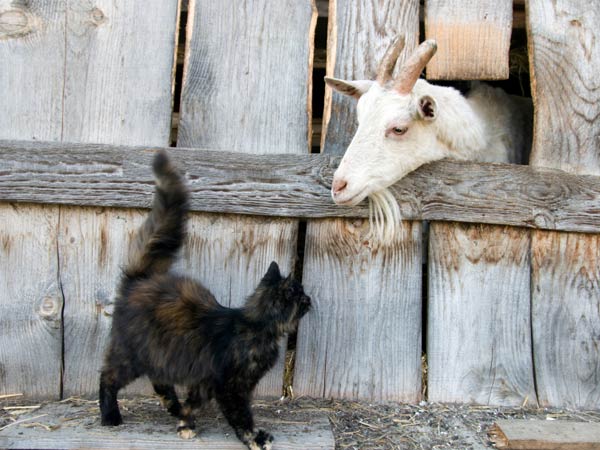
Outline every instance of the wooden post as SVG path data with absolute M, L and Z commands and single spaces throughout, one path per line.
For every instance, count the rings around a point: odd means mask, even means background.
M 600 313 L 600 239 L 598 235 L 592 235 L 534 231 L 532 242 L 532 274 L 533 336 L 536 376 L 539 401 L 544 406 L 555 406 L 597 409 L 600 405 Z M 529 0 L 528 5 L 528 36 L 535 116 L 534 140 L 531 161 L 531 165 L 558 168 L 574 173 L 600 175 L 600 155 L 598 151 L 598 141 L 600 134 L 600 104 L 598 100 L 598 74 L 600 67 L 600 48 L 595 43 L 600 37 L 596 26 L 600 18 L 598 1 L 580 2 L 574 0 L 562 2 L 560 8 L 554 3 L 541 0 Z
M 428 399 L 433 401 L 507 405 L 536 404 L 536 397 L 534 385 L 530 327 L 530 290 L 529 231 L 507 227 L 432 222 L 430 229 L 429 254 L 429 301 L 427 315 Z M 438 38 L 438 52 L 427 67 L 427 78 L 506 78 L 508 74 L 508 54 L 512 21 L 512 0 L 469 2 L 469 7 L 450 5 L 446 2 L 430 1 L 426 3 L 427 38 Z
M 274 2 L 263 0 L 251 2 L 215 2 L 211 0 L 190 0 L 187 35 L 178 147 L 203 146 L 218 150 L 233 150 L 246 153 L 306 153 L 309 147 L 310 93 L 311 88 L 313 35 L 316 22 L 316 8 L 311 0 Z M 190 243 L 186 251 L 187 268 L 213 292 L 219 301 L 227 305 L 240 306 L 257 285 L 272 260 L 278 261 L 283 272 L 290 273 L 296 255 L 298 220 L 194 214 L 191 221 Z M 258 395 L 280 396 L 282 392 L 284 361 L 282 356 L 276 366 L 262 381 L 257 390 Z M 286 351 L 284 341 L 280 350 Z
M 387 400 L 418 401 L 421 390 L 421 223 L 405 222 L 402 231 L 390 246 L 382 247 L 376 241 L 368 239 L 368 220 L 319 220 L 308 222 L 303 283 L 313 299 L 314 308 L 300 326 L 294 382 L 295 392 L 300 395 Z M 406 52 L 413 50 L 418 40 L 418 1 L 410 0 L 382 2 L 331 0 L 329 14 L 328 75 L 350 79 L 374 78 L 374 71 L 391 38 L 400 32 L 406 35 Z M 328 90 L 326 98 L 324 152 L 332 154 L 343 154 L 355 130 L 355 100 L 337 95 Z
M 0 203 L 0 394 L 22 393 L 29 398 L 58 399 L 61 391 L 62 315 L 63 298 L 60 287 L 58 259 L 56 253 L 59 206 L 16 206 Z M 8 25 L 0 28 L 0 95 L 2 101 L 2 113 L 0 117 L 0 139 L 33 139 L 60 140 L 61 134 L 63 61 L 65 57 L 64 40 L 65 29 L 64 2 L 31 1 L 27 3 L 0 2 L 0 22 Z

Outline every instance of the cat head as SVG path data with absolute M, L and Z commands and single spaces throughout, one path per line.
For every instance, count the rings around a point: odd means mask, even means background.
M 255 294 L 247 301 L 246 308 L 256 319 L 274 321 L 280 331 L 284 333 L 293 331 L 301 318 L 311 309 L 311 298 L 305 294 L 302 284 L 290 275 L 285 278 L 281 273 L 278 265 L 274 260 L 260 282 Z

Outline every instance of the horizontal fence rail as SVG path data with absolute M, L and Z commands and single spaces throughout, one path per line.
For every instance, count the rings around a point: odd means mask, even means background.
M 422 167 L 392 187 L 404 220 L 428 220 L 511 225 L 539 229 L 595 233 L 600 231 L 600 177 L 569 174 L 560 170 L 503 164 L 463 162 L 444 160 Z M 329 185 L 340 158 L 323 155 L 256 155 L 182 148 L 167 148 L 178 166 L 185 171 L 191 194 L 191 209 L 195 211 L 303 218 L 349 217 L 368 218 L 368 206 L 366 202 L 356 207 L 339 207 L 330 198 Z M 150 208 L 153 189 L 151 158 L 158 147 L 135 147 L 120 145 L 76 144 L 53 142 L 0 140 L 0 201 L 114 207 Z

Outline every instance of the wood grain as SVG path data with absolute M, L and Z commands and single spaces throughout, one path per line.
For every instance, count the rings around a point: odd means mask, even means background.
M 405 222 L 401 232 L 389 246 L 381 247 L 368 239 L 369 225 L 366 220 L 321 220 L 312 222 L 308 228 L 304 270 L 304 285 L 313 301 L 313 309 L 301 325 L 298 342 L 294 388 L 296 394 L 323 397 L 372 399 L 378 401 L 389 400 L 418 401 L 420 385 L 421 284 L 422 280 L 421 259 L 421 225 L 417 222 Z
M 63 45 L 66 49 L 64 83 L 62 140 L 128 145 L 169 145 L 173 68 L 176 37 L 178 2 L 146 1 L 138 0 L 117 5 L 111 0 L 79 0 L 66 4 L 67 27 Z M 128 240 L 142 218 L 139 211 L 107 209 L 63 208 L 61 212 L 60 235 L 58 251 L 65 298 L 64 318 L 65 326 L 63 391 L 65 396 L 95 396 L 98 388 L 98 374 L 110 328 L 110 315 L 106 314 L 105 307 L 111 303 Z M 129 393 L 152 392 L 148 384 L 139 383 L 130 389 Z
M 287 0 L 273 4 L 264 0 L 248 0 L 224 4 L 207 0 L 191 0 L 187 32 L 187 46 L 181 104 L 181 118 L 178 137 L 178 146 L 208 147 L 218 149 L 232 149 L 244 153 L 275 153 L 282 148 L 288 153 L 300 154 L 309 152 L 309 106 L 312 74 L 312 37 L 316 19 L 316 8 L 311 0 L 292 1 Z
M 315 307 L 300 326 L 297 344 L 297 356 L 294 383 L 295 393 L 302 395 L 368 399 L 377 401 L 388 400 L 416 401 L 420 398 L 421 376 L 420 364 L 421 344 L 421 223 L 404 222 L 402 231 L 389 247 L 382 247 L 368 236 L 368 221 L 322 220 L 308 222 L 303 280 L 307 292 L 312 296 Z M 372 78 L 376 67 L 391 38 L 399 33 L 405 33 L 407 53 L 416 45 L 418 33 L 418 1 L 350 2 L 340 0 L 331 2 L 329 12 L 328 75 L 349 79 Z M 354 131 L 355 104 L 336 94 L 332 99 L 329 91 L 326 101 L 324 151 L 328 154 L 342 155 Z
M 315 6 L 311 0 L 275 2 L 263 0 L 223 3 L 206 0 L 191 0 L 189 6 L 186 52 L 182 93 L 178 147 L 207 146 L 220 151 L 234 149 L 242 154 L 232 155 L 232 159 L 243 158 L 243 154 L 275 154 L 282 148 L 292 154 L 305 154 L 309 146 L 309 130 L 313 34 L 317 15 Z M 294 220 L 259 219 L 246 217 L 219 217 L 196 214 L 191 219 L 191 253 L 187 255 L 188 264 L 222 303 L 239 307 L 254 289 L 272 260 L 277 261 L 285 272 L 290 272 L 296 253 L 298 223 Z M 282 392 L 284 360 L 282 356 L 272 371 L 264 377 L 257 389 L 257 395 L 280 396 Z M 256 183 L 256 171 L 267 174 L 264 169 L 255 167 L 239 174 L 234 184 L 247 182 Z M 228 182 L 220 180 L 218 190 L 227 189 Z
M 600 447 L 600 424 L 596 423 L 563 421 L 547 421 L 519 419 L 503 419 L 496 422 L 490 432 L 491 439 L 498 449 L 555 450 L 593 450 Z
M 598 387 L 600 379 L 600 317 L 597 312 L 600 305 L 600 249 L 598 236 L 583 236 L 539 231 L 532 234 L 532 273 L 533 337 L 538 395 L 542 405 L 578 408 L 598 408 L 600 404 L 600 391 Z M 572 173 L 600 175 L 600 158 L 597 145 L 600 132 L 600 114 L 598 80 L 597 75 L 600 62 L 600 51 L 594 42 L 600 38 L 596 25 L 600 17 L 599 10 L 600 2 L 583 2 L 569 1 L 557 3 L 534 0 L 527 3 L 529 21 L 528 26 L 532 80 L 532 93 L 535 106 L 534 137 L 531 165 L 560 168 Z
M 0 315 L 1 319 L 0 358 L 0 393 L 23 393 L 32 398 L 59 399 L 61 388 L 62 321 L 61 314 L 63 299 L 60 287 L 56 229 L 59 218 L 59 208 L 55 206 L 41 206 L 0 204 L 0 238 L 4 244 L 0 248 Z M 2 103 L 0 118 L 0 139 L 34 139 L 53 140 L 60 139 L 61 133 L 65 20 L 63 1 L 41 1 L 19 2 L 0 1 L 0 72 L 0 96 Z
M 57 245 L 57 208 L 45 208 L 23 205 L 4 205 L 1 212 L 0 229 L 0 342 L 0 394 L 22 393 L 25 398 L 59 398 L 61 386 L 62 321 L 61 315 L 63 304 L 56 253 Z
M 535 405 L 536 397 L 534 385 L 530 319 L 529 234 L 517 228 L 480 225 L 443 224 L 438 222 L 431 224 L 429 258 L 429 291 L 427 348 L 428 364 L 428 400 L 440 402 L 460 402 L 499 405 L 522 405 L 525 401 Z
M 594 233 L 600 231 L 600 177 L 568 174 L 561 170 L 502 164 L 490 164 L 447 160 L 433 163 L 415 171 L 396 184 L 392 189 L 401 207 L 403 217 L 409 220 L 437 220 L 510 225 L 531 228 Z M 205 212 L 276 216 L 292 218 L 368 217 L 367 202 L 353 208 L 336 206 L 331 200 L 329 186 L 340 157 L 324 155 L 249 155 L 232 152 L 168 148 L 175 163 L 185 172 L 192 198 L 191 210 Z M 0 141 L 0 200 L 5 202 L 52 203 L 75 205 L 148 208 L 151 202 L 153 182 L 150 166 L 155 147 L 10 141 Z
M 513 17 L 513 0 L 472 0 L 465 2 L 449 2 L 442 0 L 428 0 L 425 4 L 425 39 L 436 39 L 438 46 L 438 51 L 427 66 L 427 79 L 507 79 L 509 75 L 509 54 Z
M 600 351 L 598 347 L 600 332 L 600 267 L 598 263 L 600 258 L 600 236 L 536 231 L 532 242 L 533 331 L 535 350 L 536 377 L 541 405 L 563 406 L 588 409 L 596 409 L 600 404 Z
M 571 173 L 599 175 L 600 171 L 600 153 L 597 149 L 600 132 L 600 82 L 597 75 L 600 67 L 600 47 L 594 44 L 599 36 L 596 25 L 600 19 L 600 3 L 596 0 L 585 2 L 573 0 L 557 3 L 535 0 L 528 3 L 528 35 L 532 89 L 535 111 L 534 141 L 530 164 L 536 166 L 559 168 Z

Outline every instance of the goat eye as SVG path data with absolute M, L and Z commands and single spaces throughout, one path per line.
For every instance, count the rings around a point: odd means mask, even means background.
M 405 134 L 407 132 L 408 128 L 409 127 L 403 127 L 395 126 L 397 127 L 392 127 L 388 128 L 385 135 L 387 137 L 391 135 L 397 136 L 401 136 Z

